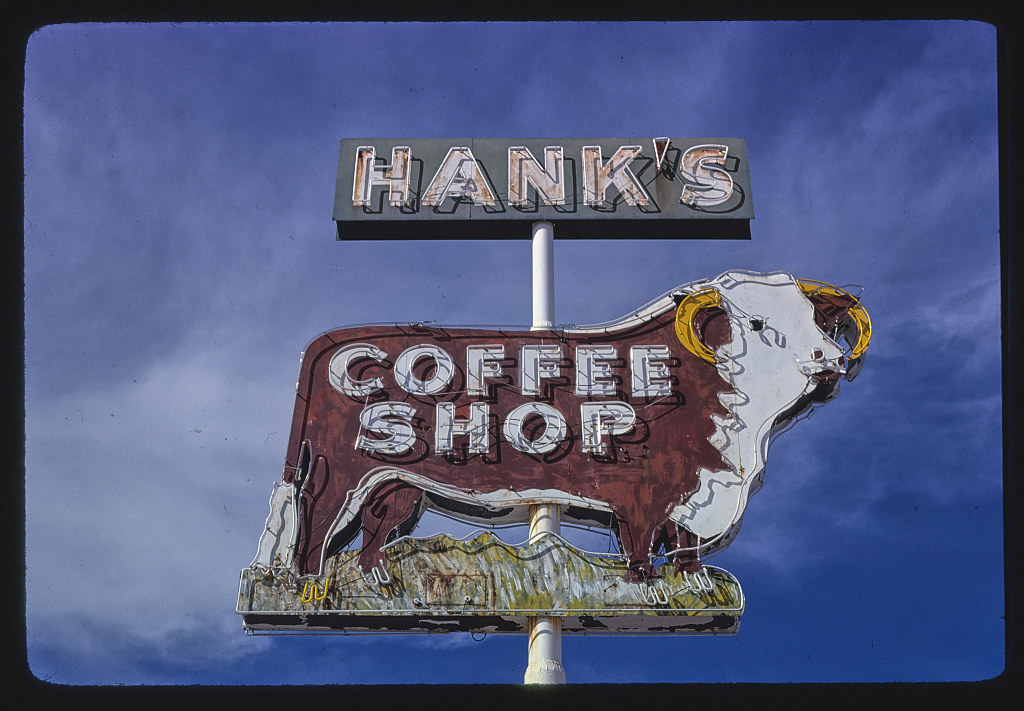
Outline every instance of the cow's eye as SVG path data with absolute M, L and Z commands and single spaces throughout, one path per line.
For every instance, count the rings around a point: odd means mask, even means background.
M 750 318 L 750 324 L 751 328 L 755 331 L 759 331 L 763 328 L 764 324 L 764 320 L 760 318 Z

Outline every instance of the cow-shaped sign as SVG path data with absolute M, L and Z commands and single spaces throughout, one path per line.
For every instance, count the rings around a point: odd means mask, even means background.
M 328 558 L 347 547 L 362 532 L 358 565 L 366 571 L 379 564 L 382 545 L 412 531 L 425 509 L 441 509 L 467 521 L 502 523 L 525 520 L 530 504 L 558 504 L 565 520 L 611 527 L 629 561 L 629 579 L 650 577 L 657 555 L 673 560 L 677 570 L 699 570 L 701 556 L 728 545 L 738 530 L 749 496 L 759 488 L 770 439 L 810 408 L 836 396 L 841 376 L 854 379 L 870 339 L 870 319 L 856 297 L 837 287 L 780 273 L 733 272 L 676 288 L 630 314 L 602 325 L 546 330 L 461 328 L 412 324 L 369 325 L 333 330 L 317 338 L 304 352 L 283 482 L 271 499 L 272 512 L 254 564 L 293 566 L 300 574 L 321 573 Z

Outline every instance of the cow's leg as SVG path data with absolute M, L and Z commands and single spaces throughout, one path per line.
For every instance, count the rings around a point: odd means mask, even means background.
M 651 550 L 653 558 L 665 557 L 674 564 L 675 573 L 699 571 L 701 567 L 698 552 L 696 548 L 697 540 L 695 535 L 671 521 L 666 521 L 664 525 L 660 526 L 655 533 Z
M 320 456 L 313 459 L 312 467 L 301 493 L 300 502 L 300 515 L 299 536 L 296 559 L 296 563 L 301 574 L 317 573 L 319 569 L 320 553 L 324 543 L 322 539 L 314 540 L 312 532 L 318 529 L 318 524 L 323 524 L 316 518 L 323 515 L 318 512 L 318 505 L 331 483 L 331 471 L 326 459 Z
M 676 548 L 681 550 L 674 555 L 675 570 L 677 573 L 688 572 L 698 572 L 701 568 L 699 552 L 697 548 L 698 540 L 695 534 L 676 524 Z M 673 525 L 667 524 L 666 529 Z
M 365 572 L 378 564 L 380 548 L 386 543 L 388 534 L 400 524 L 409 519 L 416 510 L 421 494 L 419 489 L 400 481 L 391 481 L 378 485 L 366 500 L 361 513 L 363 536 L 362 545 L 359 557 L 359 564 Z
M 629 555 L 629 563 L 625 577 L 626 581 L 637 582 L 651 578 L 654 574 L 651 554 L 655 541 L 655 533 L 662 525 L 656 506 L 642 504 L 634 500 L 621 507 L 616 513 L 619 523 L 620 540 Z M 663 511 L 660 518 L 664 519 Z

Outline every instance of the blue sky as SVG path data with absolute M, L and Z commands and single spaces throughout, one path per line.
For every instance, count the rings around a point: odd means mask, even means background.
M 734 269 L 787 270 L 801 277 L 860 286 L 875 329 L 864 369 L 839 397 L 773 443 L 761 491 L 752 499 L 736 542 L 714 560 L 740 580 L 747 602 L 738 635 L 730 637 L 564 638 L 563 659 L 569 682 L 673 682 L 959 681 L 992 678 L 1004 667 L 1000 306 L 996 30 L 982 23 L 961 22 L 617 23 L 84 24 L 44 26 L 28 39 L 25 66 L 25 529 L 27 661 L 32 674 L 58 684 L 522 683 L 526 638 L 464 635 L 247 637 L 234 610 L 239 571 L 251 561 L 283 463 L 301 351 L 318 333 L 348 323 L 433 320 L 454 324 L 530 323 L 530 241 L 337 242 L 331 219 L 339 139 L 352 136 L 494 137 L 737 136 L 747 140 L 755 212 L 750 241 L 677 240 L 559 241 L 555 231 L 555 321 L 585 324 L 614 319 L 676 286 Z

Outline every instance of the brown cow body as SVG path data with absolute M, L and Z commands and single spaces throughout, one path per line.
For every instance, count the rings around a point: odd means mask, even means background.
M 284 478 L 296 493 L 298 512 L 292 562 L 301 574 L 321 573 L 326 559 L 363 533 L 359 562 L 364 571 L 379 563 L 381 546 L 396 535 L 408 533 L 427 506 L 446 508 L 474 520 L 498 520 L 533 503 L 556 502 L 570 518 L 601 520 L 615 529 L 633 577 L 650 575 L 658 547 L 680 551 L 673 557 L 677 568 L 694 569 L 698 563 L 701 506 L 724 490 L 708 472 L 744 472 L 744 467 L 723 459 L 723 420 L 748 429 L 736 416 L 745 395 L 734 388 L 735 375 L 750 372 L 742 359 L 762 348 L 798 345 L 820 361 L 794 362 L 813 376 L 782 399 L 765 424 L 754 424 L 763 435 L 756 445 L 762 462 L 769 434 L 815 403 L 830 398 L 837 384 L 836 357 L 821 365 L 817 338 L 835 355 L 841 353 L 832 340 L 854 300 L 801 295 L 792 277 L 775 272 L 764 289 L 792 289 L 790 311 L 806 312 L 810 334 L 765 338 L 772 330 L 735 305 L 703 309 L 691 320 L 694 333 L 712 351 L 727 343 L 740 349 L 727 369 L 691 351 L 677 334 L 675 307 L 684 292 L 670 292 L 653 307 L 602 327 L 539 331 L 435 327 L 416 324 L 359 326 L 327 332 L 309 345 L 303 357 Z M 509 414 L 529 402 L 555 409 L 564 419 L 565 430 L 558 444 L 543 452 L 522 451 L 505 432 Z M 431 392 L 411 391 L 399 383 L 402 354 L 427 347 L 439 349 L 450 357 L 451 370 Z M 469 422 L 472 402 L 488 407 L 486 449 L 473 450 L 465 431 L 454 437 L 454 451 L 437 451 L 438 407 L 451 404 L 458 419 Z M 635 413 L 628 430 L 603 435 L 603 451 L 587 450 L 584 440 L 585 403 L 617 403 Z M 371 446 L 389 436 L 361 414 L 383 403 L 405 408 L 409 443 L 390 452 Z M 579 392 L 577 347 L 614 346 L 617 356 L 603 362 L 607 390 Z M 560 346 L 557 371 L 545 377 L 537 393 L 524 393 L 523 347 Z M 668 347 L 656 370 L 660 393 L 638 393 L 633 377 L 632 348 Z M 484 392 L 469 392 L 467 346 L 504 345 L 503 358 L 491 364 Z M 425 357 L 414 362 L 414 377 L 421 383 L 437 379 L 443 364 Z M 520 431 L 527 440 L 540 441 L 548 428 L 535 418 L 521 420 Z M 377 357 L 350 357 L 341 369 L 331 361 L 337 354 L 359 347 L 376 349 Z M 747 482 L 727 524 L 735 530 L 753 480 Z M 339 376 L 374 386 L 348 393 L 338 386 Z M 760 471 L 747 467 L 750 480 L 759 479 Z M 754 278 L 722 282 L 743 286 Z M 694 515 L 685 508 L 692 497 Z
M 647 550 L 656 531 L 667 523 L 666 506 L 696 488 L 698 467 L 721 468 L 721 454 L 707 442 L 713 430 L 711 413 L 727 414 L 717 396 L 728 387 L 713 367 L 682 348 L 674 332 L 674 314 L 670 312 L 651 322 L 613 339 L 593 333 L 582 337 L 559 331 L 506 331 L 436 328 L 421 326 L 376 326 L 333 331 L 318 338 L 306 351 L 293 423 L 285 480 L 302 486 L 298 567 L 303 573 L 319 571 L 325 533 L 366 471 L 382 465 L 436 471 L 443 468 L 444 483 L 470 491 L 554 489 L 609 503 L 618 520 L 620 540 L 635 564 L 647 563 Z M 508 363 L 503 380 L 490 383 L 488 397 L 472 398 L 465 394 L 465 374 L 461 365 L 450 387 L 436 395 L 409 394 L 387 379 L 394 360 L 367 366 L 366 375 L 379 374 L 386 388 L 365 399 L 350 398 L 327 385 L 330 356 L 349 343 L 373 343 L 393 357 L 410 347 L 430 343 L 444 348 L 458 364 L 466 345 L 505 342 Z M 629 402 L 638 413 L 634 433 L 617 437 L 604 456 L 584 453 L 580 447 L 579 412 L 582 398 L 574 393 L 572 360 L 577 345 L 614 343 L 621 355 L 633 344 L 662 344 L 671 347 L 672 393 L 668 398 L 631 397 L 626 359 L 620 355 L 615 396 L 602 399 Z M 434 407 L 442 401 L 464 406 L 472 400 L 490 403 L 490 450 L 485 455 L 437 454 L 433 449 Z M 359 412 L 368 404 L 383 400 L 406 402 L 415 407 L 416 446 L 403 455 L 393 456 L 357 450 L 353 445 L 360 431 Z M 548 403 L 567 417 L 570 435 L 552 452 L 535 454 L 518 451 L 500 436 L 500 418 L 528 399 Z M 412 515 L 421 493 L 407 484 L 380 485 L 361 512 L 364 537 L 360 564 L 368 570 L 389 531 Z M 563 377 L 549 379 L 540 397 L 523 396 L 517 381 L 519 347 L 528 344 L 561 344 L 564 357 Z M 304 444 L 308 442 L 308 464 L 303 482 L 296 479 Z M 727 338 L 727 320 L 716 319 L 720 332 L 707 334 L 710 342 Z M 674 491 L 671 502 L 663 496 Z

